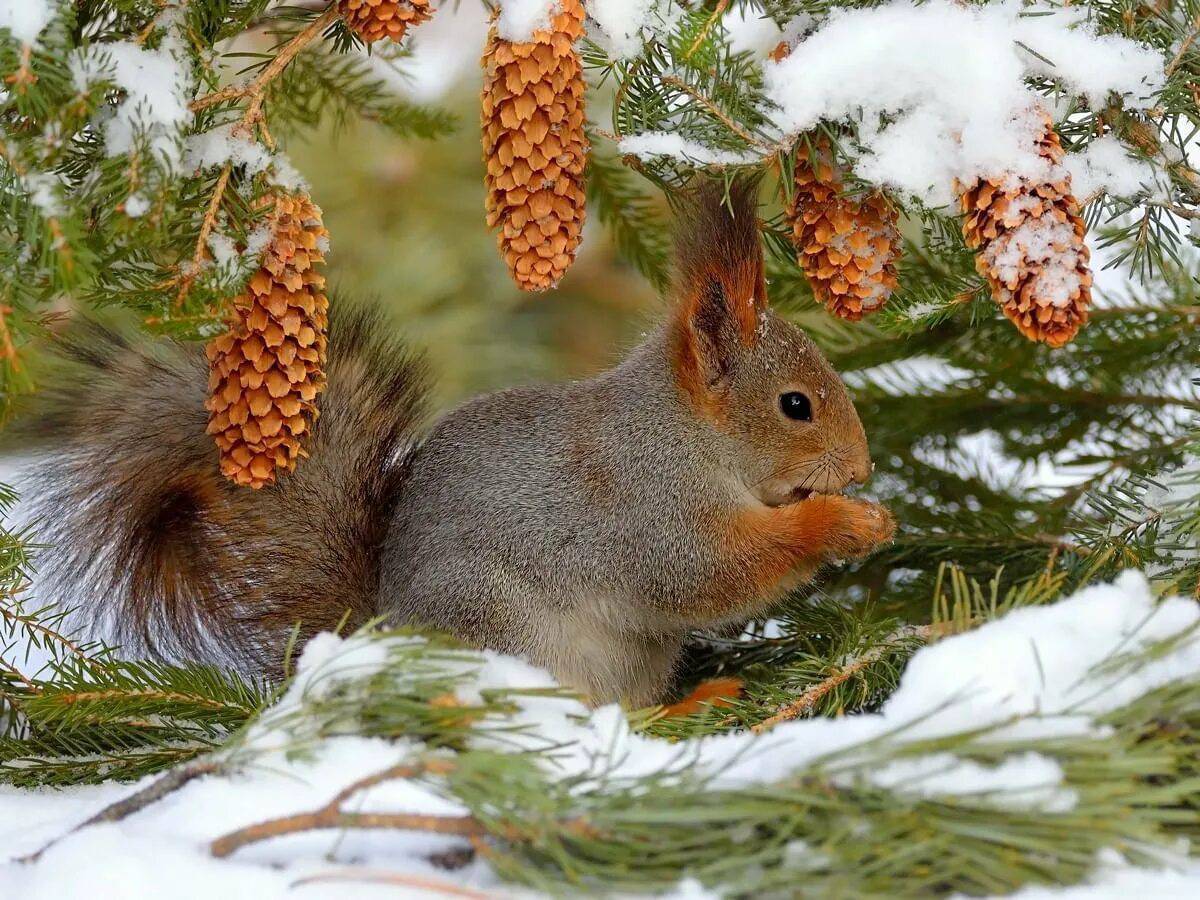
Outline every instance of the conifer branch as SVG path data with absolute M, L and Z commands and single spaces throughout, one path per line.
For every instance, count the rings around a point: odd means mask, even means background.
M 155 803 L 200 777 L 225 771 L 225 763 L 209 759 L 186 764 L 172 770 L 130 795 L 105 807 L 65 833 L 53 839 L 34 852 L 18 858 L 19 863 L 35 863 L 45 852 L 70 835 L 97 824 L 119 822 Z
M 903 626 L 883 641 L 845 664 L 821 681 L 809 687 L 793 700 L 779 709 L 776 713 L 751 727 L 751 731 L 757 734 L 770 730 L 779 724 L 811 713 L 824 696 L 896 650 L 898 642 L 913 640 L 926 641 L 937 631 L 934 625 Z
M 395 813 L 346 813 L 341 806 L 355 794 L 388 780 L 410 778 L 426 774 L 445 774 L 453 768 L 452 763 L 433 758 L 416 763 L 397 765 L 358 780 L 339 791 L 328 803 L 314 811 L 286 816 L 238 829 L 214 840 L 209 851 L 216 857 L 227 857 L 245 845 L 289 834 L 317 830 L 354 828 L 412 830 L 467 837 L 482 837 L 489 834 L 488 829 L 473 816 L 447 816 Z

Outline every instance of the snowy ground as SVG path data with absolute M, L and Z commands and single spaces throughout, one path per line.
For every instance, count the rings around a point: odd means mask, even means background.
M 992 768 L 936 753 L 882 766 L 868 764 L 865 742 L 920 740 L 1004 722 L 992 738 L 1093 734 L 1094 718 L 1163 684 L 1200 677 L 1200 606 L 1181 598 L 1155 604 L 1144 577 L 1131 571 L 1111 585 L 1094 586 L 1048 607 L 1019 609 L 974 631 L 938 642 L 916 653 L 898 689 L 877 714 L 789 722 L 760 737 L 736 733 L 676 745 L 631 733 L 617 706 L 590 711 L 572 699 L 525 697 L 516 719 L 533 727 L 517 746 L 478 734 L 477 745 L 510 750 L 563 744 L 546 768 L 555 778 L 602 768 L 631 776 L 679 765 L 682 759 L 724 788 L 772 781 L 817 765 L 836 779 L 864 779 L 914 797 L 952 794 L 985 803 L 1061 812 L 1077 802 L 1054 759 L 1034 753 L 1019 753 Z M 0 897 L 46 900 L 65 898 L 224 898 L 426 896 L 458 890 L 468 896 L 519 897 L 480 860 L 451 872 L 430 864 L 430 854 L 462 847 L 461 839 L 402 832 L 313 832 L 253 845 L 222 861 L 209 856 L 207 843 L 232 829 L 319 806 L 355 779 L 403 761 L 417 748 L 405 743 L 346 736 L 320 743 L 302 760 L 290 754 L 280 721 L 315 692 L 380 669 L 400 643 L 321 635 L 305 648 L 296 682 L 275 712 L 256 724 L 245 745 L 253 750 L 253 764 L 236 774 L 203 778 L 119 824 L 93 826 L 59 841 L 35 865 L 14 862 L 133 789 L 114 785 L 34 792 L 0 787 L 0 876 Z M 1181 858 L 1156 871 L 1130 870 L 1114 855 L 1097 859 L 1096 886 L 1070 889 L 1069 897 L 1129 896 L 1134 891 L 1179 898 L 1200 896 L 1200 867 Z M 350 809 L 455 815 L 467 810 L 430 787 L 398 779 L 359 794 Z M 512 658 L 487 653 L 459 694 L 467 702 L 485 688 L 550 686 L 549 675 Z M 1095 679 L 1080 677 L 1119 649 L 1129 651 L 1191 628 L 1191 638 L 1134 672 L 1096 690 Z M 695 883 L 684 881 L 675 896 L 706 896 Z M 1057 896 L 1048 890 L 1026 890 L 1020 897 Z M 383 873 L 391 883 L 370 884 Z

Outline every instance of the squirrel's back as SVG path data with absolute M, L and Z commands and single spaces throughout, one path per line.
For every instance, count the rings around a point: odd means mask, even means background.
M 38 537 L 49 548 L 38 563 L 44 581 L 66 607 L 85 603 L 89 624 L 130 653 L 231 662 L 255 673 L 276 671 L 288 633 L 298 621 L 304 635 L 334 626 L 344 618 L 353 625 L 375 616 L 379 550 L 403 482 L 408 444 L 423 408 L 426 372 L 372 311 L 354 308 L 334 315 L 330 330 L 328 377 L 307 458 L 293 474 L 255 492 L 222 478 L 211 437 L 205 433 L 207 366 L 201 347 L 136 338 L 92 321 L 75 325 L 56 341 L 59 366 L 37 398 L 37 416 L 18 426 L 42 446 L 31 490 Z

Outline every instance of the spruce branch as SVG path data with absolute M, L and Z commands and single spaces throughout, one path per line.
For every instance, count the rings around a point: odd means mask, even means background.
M 344 803 L 356 794 L 388 780 L 413 778 L 422 775 L 446 774 L 452 770 L 454 764 L 444 759 L 430 758 L 414 763 L 400 764 L 357 780 L 341 790 L 327 803 L 314 811 L 286 816 L 238 829 L 214 840 L 209 851 L 218 858 L 229 856 L 245 845 L 285 835 L 315 830 L 340 829 L 387 829 L 412 830 L 466 837 L 484 837 L 490 832 L 473 816 L 447 816 L 393 813 L 349 813 L 342 810 Z
M 910 626 L 899 629 L 879 644 L 847 662 L 822 681 L 809 687 L 793 700 L 781 708 L 774 714 L 751 727 L 752 732 L 761 733 L 769 730 L 782 722 L 789 721 L 811 713 L 826 695 L 897 649 L 900 644 L 915 641 L 925 642 L 937 631 L 933 625 Z
M 58 837 L 54 838 L 32 853 L 19 857 L 17 861 L 25 864 L 37 862 L 45 852 L 70 835 L 97 824 L 119 822 L 145 809 L 200 777 L 225 772 L 225 763 L 212 759 L 208 759 L 185 764 L 173 769 L 127 797 L 110 804 Z

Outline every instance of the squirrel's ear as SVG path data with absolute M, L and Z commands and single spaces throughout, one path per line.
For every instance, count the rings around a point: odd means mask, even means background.
M 708 180 L 695 187 L 680 212 L 676 243 L 675 312 L 677 334 L 676 367 L 685 383 L 700 388 L 715 386 L 727 375 L 736 355 L 755 343 L 760 314 L 767 304 L 763 254 L 756 211 L 757 179 L 737 179 L 728 187 L 720 180 Z

